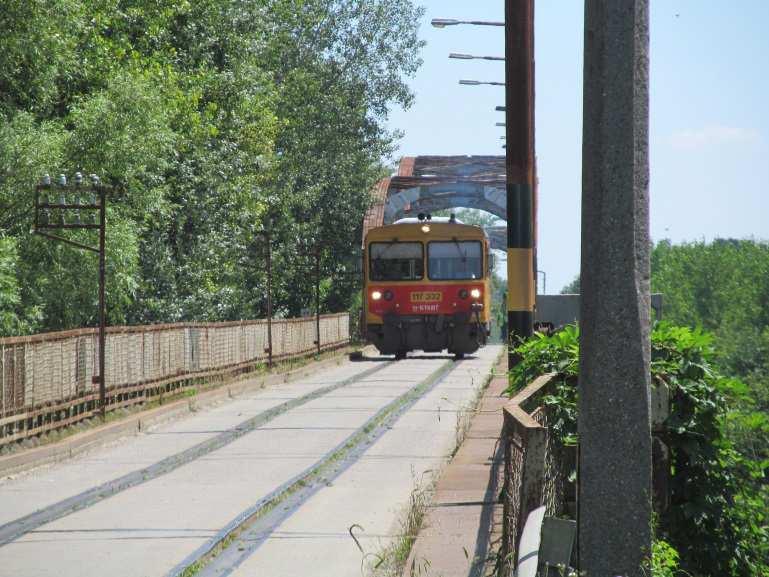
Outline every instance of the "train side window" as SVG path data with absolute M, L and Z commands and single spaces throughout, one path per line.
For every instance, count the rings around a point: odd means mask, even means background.
M 397 242 L 372 242 L 369 249 L 370 261 L 370 280 L 377 281 L 421 280 L 424 276 L 423 251 L 423 244 L 419 242 Z

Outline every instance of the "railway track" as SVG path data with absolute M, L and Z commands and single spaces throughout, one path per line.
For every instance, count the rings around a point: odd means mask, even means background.
M 331 483 L 362 456 L 367 446 L 379 439 L 395 421 L 417 402 L 422 396 L 437 386 L 453 367 L 452 361 L 445 361 L 429 376 L 389 403 L 359 427 L 348 437 L 309 468 L 232 521 L 226 528 L 202 549 L 189 557 L 169 573 L 166 577 L 180 577 L 194 568 L 200 568 L 200 577 L 228 576 L 259 548 L 281 523 L 324 486 Z M 265 517 L 280 502 L 281 510 L 269 517 Z M 210 556 L 220 546 L 219 555 Z
M 377 518 L 387 525 L 367 536 L 387 537 L 413 485 L 412 475 L 437 467 L 451 449 L 454 424 L 449 414 L 478 387 L 496 355 L 490 350 L 481 357 L 458 362 L 439 356 L 420 356 L 400 362 L 351 363 L 303 382 L 264 390 L 189 417 L 185 425 L 172 425 L 142 438 L 103 448 L 96 453 L 0 483 L 0 509 L 6 509 L 6 521 L 0 528 L 0 573 L 36 576 L 101 575 L 143 577 L 238 575 L 256 562 L 271 563 L 276 536 L 319 505 L 332 508 L 319 521 L 336 528 L 329 532 L 334 543 L 332 562 L 349 569 L 359 574 L 360 555 L 344 529 L 350 525 L 330 497 L 347 485 L 349 477 L 369 467 L 384 467 L 378 477 L 393 476 L 385 488 L 363 484 L 360 489 L 385 492 Z M 130 467 L 133 459 L 163 444 L 187 443 L 139 466 Z M 44 505 L 8 520 L 8 512 L 24 509 L 12 501 L 15 493 L 31 504 L 35 495 Z M 374 521 L 366 519 L 378 502 L 367 497 L 357 508 L 364 526 L 375 527 Z M 85 487 L 70 494 L 51 495 L 59 481 L 73 488 L 73 476 Z M 109 466 L 124 472 L 105 479 L 102 469 Z M 378 448 L 395 443 L 392 450 L 378 456 Z M 88 484 L 89 467 L 93 467 L 97 481 Z M 350 502 L 362 497 L 355 485 Z M 299 549 L 309 551 L 318 543 L 309 543 Z M 141 450 L 131 448 L 130 443 L 144 443 Z M 267 568 L 264 574 L 281 575 Z M 331 574 L 319 569 L 315 575 Z
M 357 382 L 385 368 L 391 363 L 382 363 L 367 370 L 338 382 L 284 402 L 243 421 L 211 438 L 152 464 L 96 486 L 76 495 L 54 503 L 25 516 L 0 526 L 0 547 L 45 524 L 85 508 L 92 506 L 101 501 L 133 487 L 153 480 L 231 443 L 242 436 L 268 423 L 288 411 L 329 393 Z

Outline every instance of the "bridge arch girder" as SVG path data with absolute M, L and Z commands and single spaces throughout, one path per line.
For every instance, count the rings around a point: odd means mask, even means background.
M 504 156 L 475 157 L 471 156 L 419 156 L 401 158 L 397 175 L 386 178 L 379 182 L 373 192 L 373 203 L 364 220 L 363 229 L 364 238 L 370 228 L 391 223 L 401 218 L 419 213 L 456 208 L 473 208 L 483 210 L 501 219 L 506 219 L 506 187 L 504 171 Z M 500 233 L 496 230 L 492 243 L 494 248 L 503 248 L 507 240 L 502 236 L 502 245 L 499 244 Z
M 433 184 L 410 188 L 389 194 L 384 208 L 384 223 L 390 223 L 401 218 L 420 212 L 427 212 L 462 207 L 479 209 L 488 212 L 501 219 L 506 218 L 506 193 L 504 188 L 484 184 L 463 182 Z
M 504 226 L 499 226 L 483 227 L 489 239 L 491 248 L 496 250 L 507 251 L 507 226 L 503 225 Z

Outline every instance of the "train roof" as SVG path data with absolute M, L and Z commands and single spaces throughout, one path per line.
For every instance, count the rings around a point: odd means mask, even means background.
M 427 223 L 442 223 L 461 224 L 465 224 L 461 220 L 454 218 L 453 220 L 449 217 L 432 217 Z M 421 224 L 424 222 L 415 217 L 405 217 L 407 218 L 402 218 L 391 224 Z
M 420 221 L 415 218 L 400 219 L 394 223 L 370 229 L 366 235 L 366 241 L 377 240 L 385 240 L 390 241 L 394 239 L 415 240 L 436 240 L 444 238 L 449 239 L 454 238 L 477 239 L 487 238 L 486 232 L 481 227 L 462 223 L 458 221 L 451 221 L 445 217 L 434 217 L 429 221 Z M 421 230 L 424 225 L 430 226 L 428 232 Z

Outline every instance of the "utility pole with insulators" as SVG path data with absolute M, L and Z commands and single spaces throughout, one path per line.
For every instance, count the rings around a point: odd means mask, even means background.
M 91 174 L 88 181 L 84 181 L 82 174 L 78 171 L 74 176 L 74 183 L 69 184 L 65 174 L 60 174 L 55 184 L 49 175 L 45 174 L 36 188 L 34 212 L 34 234 L 84 250 L 97 253 L 99 260 L 98 287 L 99 313 L 99 326 L 98 349 L 99 373 L 93 376 L 92 382 L 99 385 L 99 408 L 102 418 L 106 413 L 105 354 L 106 344 L 105 255 L 106 212 L 106 190 L 97 175 Z M 62 231 L 65 230 L 97 230 L 99 235 L 97 248 L 49 231 Z

